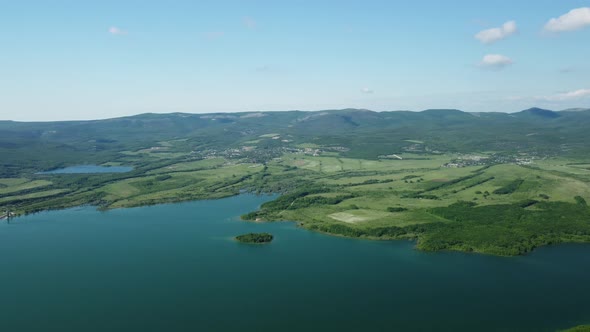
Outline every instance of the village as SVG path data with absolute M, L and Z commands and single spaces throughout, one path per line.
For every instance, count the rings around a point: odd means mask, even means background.
M 471 166 L 485 166 L 499 164 L 505 164 L 528 165 L 532 164 L 535 157 L 531 156 L 519 156 L 505 155 L 495 154 L 488 156 L 472 155 L 468 154 L 466 155 L 461 155 L 457 158 L 448 163 L 443 164 L 442 167 L 447 168 L 459 168 Z

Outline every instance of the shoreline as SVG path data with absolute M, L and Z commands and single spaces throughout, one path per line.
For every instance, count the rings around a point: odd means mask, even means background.
M 362 234 L 358 236 L 352 236 L 326 231 L 312 227 L 316 223 L 303 220 L 288 220 L 284 219 L 270 220 L 266 220 L 259 218 L 252 220 L 245 219 L 240 216 L 235 216 L 241 221 L 255 223 L 293 222 L 299 228 L 309 231 L 331 236 L 368 241 L 411 241 L 415 243 L 414 250 L 425 252 L 458 252 L 468 254 L 474 254 L 487 255 L 501 257 L 513 257 L 526 256 L 531 253 L 540 248 L 563 244 L 590 244 L 590 240 L 586 241 L 582 240 L 564 240 L 562 239 L 557 242 L 536 246 L 531 250 L 523 253 L 513 254 L 501 254 L 474 249 L 470 250 L 459 247 L 452 247 L 433 250 L 424 249 L 420 247 L 420 235 L 416 234 L 405 234 L 398 237 L 382 236 L 380 237 Z M 266 193 L 240 192 L 218 197 L 213 197 L 198 199 L 186 199 L 162 201 L 151 204 L 141 204 L 125 206 L 111 207 L 103 207 L 89 203 L 58 206 L 27 213 L 13 214 L 10 219 L 14 219 L 31 214 L 62 210 L 83 207 L 92 207 L 99 211 L 107 212 L 111 210 L 122 209 L 142 208 L 162 205 L 179 204 L 194 202 L 210 201 L 234 197 L 244 195 L 267 196 L 277 195 L 277 199 L 281 193 L 274 193 L 270 192 Z M 0 220 L 7 220 L 6 216 L 2 216 Z M 252 212 L 261 211 L 257 210 Z

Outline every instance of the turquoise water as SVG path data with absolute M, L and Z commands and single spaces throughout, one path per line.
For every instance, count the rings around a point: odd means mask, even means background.
M 550 331 L 590 321 L 590 245 L 568 245 L 543 248 L 526 257 L 507 258 L 461 253 L 424 253 L 413 249 L 413 243 L 404 241 L 380 242 L 332 237 L 296 228 L 293 223 L 256 224 L 238 221 L 239 214 L 253 210 L 270 197 L 243 195 L 222 200 L 193 202 L 100 212 L 88 207 L 40 213 L 0 223 L 0 331 L 349 331 Z M 235 242 L 232 237 L 245 232 L 264 232 L 274 233 L 275 240 L 269 245 L 248 245 Z
M 36 173 L 39 174 L 82 174 L 105 173 L 123 173 L 128 172 L 133 170 L 133 167 L 121 166 L 113 166 L 105 167 L 107 166 L 89 165 L 77 165 L 79 166 L 74 166 L 41 172 Z

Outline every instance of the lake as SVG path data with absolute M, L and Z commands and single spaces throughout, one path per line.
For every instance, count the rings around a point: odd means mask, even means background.
M 180 203 L 100 212 L 91 207 L 45 212 L 0 222 L 0 331 L 356 331 L 552 331 L 590 321 L 590 245 L 565 245 L 542 248 L 527 256 L 510 258 L 448 252 L 427 253 L 414 250 L 413 242 L 401 241 L 380 242 L 334 237 L 299 229 L 292 223 L 249 223 L 238 220 L 239 215 L 253 210 L 271 197 L 242 195 L 221 200 Z M 268 245 L 249 245 L 235 242 L 232 237 L 249 232 L 271 232 L 276 239 Z
M 109 166 L 87 165 L 77 165 L 63 168 L 40 172 L 36 173 L 41 175 L 52 174 L 99 174 L 110 173 L 123 173 L 128 172 L 133 170 L 133 167 L 123 166 Z

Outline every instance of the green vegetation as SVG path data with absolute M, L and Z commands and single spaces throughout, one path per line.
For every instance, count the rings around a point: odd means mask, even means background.
M 514 193 L 523 183 L 525 181 L 521 179 L 517 179 L 504 186 L 493 191 L 494 194 L 503 195 Z
M 241 235 L 235 237 L 236 240 L 243 243 L 259 244 L 266 243 L 270 243 L 273 239 L 273 235 L 272 235 L 268 233 L 247 233 L 249 234 L 245 234 Z
M 566 330 L 562 330 L 561 332 L 590 332 L 590 325 L 580 325 Z
M 265 113 L 256 117 L 245 117 L 241 114 L 171 114 L 165 115 L 147 114 L 126 118 L 86 122 L 32 123 L 0 122 L 0 205 L 0 211 L 10 210 L 18 214 L 89 204 L 106 209 L 203 199 L 215 199 L 243 193 L 280 193 L 276 199 L 243 216 L 247 220 L 269 221 L 292 220 L 307 229 L 339 235 L 383 240 L 412 238 L 422 250 L 455 250 L 503 255 L 525 254 L 538 246 L 566 242 L 589 242 L 590 165 L 587 127 L 590 121 L 590 112 L 570 112 L 554 119 L 536 118 L 527 113 L 474 115 L 450 110 L 375 113 L 358 109 L 317 113 L 295 112 Z M 78 164 L 125 165 L 134 167 L 132 172 L 111 174 L 35 174 L 39 171 Z M 565 132 L 559 128 L 572 127 Z
M 574 198 L 577 204 L 581 206 L 585 207 L 587 206 L 587 202 L 586 201 L 583 197 L 579 196 L 575 196 Z
M 388 207 L 387 210 L 389 212 L 402 212 L 407 211 L 407 208 L 399 207 Z
M 432 213 L 450 221 L 442 226 L 420 238 L 419 247 L 426 250 L 452 249 L 456 250 L 484 252 L 501 255 L 515 255 L 527 253 L 539 246 L 567 242 L 585 242 L 590 241 L 590 209 L 570 203 L 560 202 L 542 202 L 536 203 L 536 209 L 526 209 L 535 203 L 528 201 L 520 203 L 501 205 L 474 206 L 474 203 L 459 202 L 446 207 L 432 209 Z

